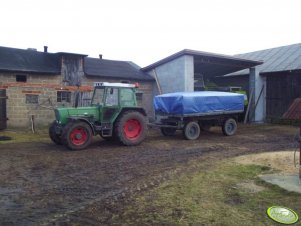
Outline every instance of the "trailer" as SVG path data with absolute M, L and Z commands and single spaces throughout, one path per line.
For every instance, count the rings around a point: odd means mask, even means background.
M 159 127 L 163 136 L 171 136 L 175 134 L 177 130 L 182 130 L 185 139 L 190 140 L 196 140 L 200 135 L 201 130 L 207 131 L 214 126 L 220 126 L 224 135 L 231 136 L 235 134 L 237 130 L 237 121 L 239 116 L 244 110 L 244 95 L 235 93 L 208 91 L 201 91 L 197 92 L 181 92 L 159 95 L 154 97 L 155 121 L 150 123 L 150 127 Z

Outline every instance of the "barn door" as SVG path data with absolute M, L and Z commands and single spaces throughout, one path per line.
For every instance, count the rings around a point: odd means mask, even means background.
M 0 89 L 0 130 L 6 129 L 7 127 L 7 123 L 6 106 L 6 101 L 7 97 L 6 94 L 6 90 L 4 89 Z

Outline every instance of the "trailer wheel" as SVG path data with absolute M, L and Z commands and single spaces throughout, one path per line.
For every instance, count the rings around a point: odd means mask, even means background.
M 200 127 L 198 123 L 194 121 L 192 121 L 188 122 L 185 126 L 183 132 L 183 136 L 184 134 L 185 139 L 190 140 L 194 140 L 198 138 L 200 134 Z
M 171 136 L 175 135 L 176 131 L 176 129 L 175 128 L 161 127 L 160 129 L 162 134 L 165 136 Z
M 140 113 L 141 112 L 133 111 L 128 111 L 124 113 L 123 113 L 117 120 L 115 124 L 115 130 L 116 138 L 123 144 L 127 146 L 137 145 L 143 141 L 145 139 L 147 130 L 147 126 L 145 116 Z
M 236 120 L 232 118 L 228 118 L 224 123 L 222 127 L 222 131 L 225 136 L 231 136 L 235 134 L 237 130 L 237 125 Z
M 72 150 L 80 150 L 85 148 L 91 143 L 92 137 L 92 131 L 90 127 L 87 123 L 83 122 L 69 122 L 64 128 L 62 134 L 62 140 L 64 145 L 68 148 Z
M 55 121 L 53 121 L 50 126 L 49 129 L 49 136 L 54 143 L 58 145 L 61 145 L 62 143 L 61 136 L 60 136 L 57 134 L 56 133 L 55 129 L 57 122 Z

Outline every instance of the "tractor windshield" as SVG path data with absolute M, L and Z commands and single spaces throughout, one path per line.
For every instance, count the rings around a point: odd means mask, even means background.
M 95 89 L 93 95 L 91 104 L 94 105 L 99 105 L 103 104 L 104 91 L 104 87 L 95 87 Z

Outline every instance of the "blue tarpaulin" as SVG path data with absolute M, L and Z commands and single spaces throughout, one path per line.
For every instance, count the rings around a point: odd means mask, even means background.
M 198 114 L 208 114 L 234 112 L 243 112 L 244 108 L 244 95 L 235 93 L 224 92 L 208 91 L 201 91 L 197 92 L 183 92 L 171 93 L 160 95 L 154 97 L 154 105 L 155 111 L 167 114 L 177 115 Z

